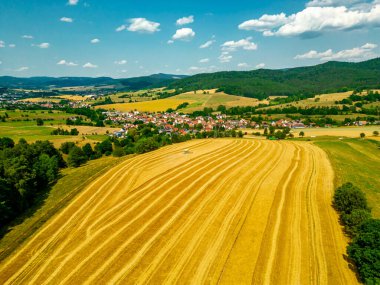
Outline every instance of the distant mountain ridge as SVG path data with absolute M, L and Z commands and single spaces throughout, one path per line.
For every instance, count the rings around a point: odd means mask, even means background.
M 380 58 L 376 58 L 371 60 L 355 63 L 349 62 L 341 62 L 333 61 L 313 66 L 276 70 L 262 69 L 250 71 L 234 71 L 199 74 L 176 81 L 171 83 L 168 87 L 175 89 L 181 89 L 187 91 L 218 88 L 228 94 L 263 99 L 271 95 L 281 95 L 307 97 L 315 94 L 341 91 L 345 89 L 368 88 L 375 88 L 380 89 Z
M 373 88 L 380 89 L 380 58 L 377 58 L 357 63 L 331 61 L 319 65 L 275 70 L 263 69 L 248 71 L 227 71 L 212 73 L 204 73 L 191 76 L 167 74 L 162 73 L 145 76 L 122 79 L 115 79 L 108 77 L 93 78 L 89 77 L 42 77 L 20 78 L 6 76 L 0 77 L 0 87 L 17 88 L 35 88 L 46 89 L 53 86 L 56 88 L 74 86 L 99 86 L 114 85 L 117 89 L 130 90 L 136 90 L 160 87 L 185 91 L 216 88 L 228 94 L 263 99 L 271 95 L 280 95 L 295 96 L 305 98 L 316 94 L 341 91 L 348 89 L 365 88 Z
M 95 78 L 89 77 L 39 77 L 21 78 L 9 76 L 0 76 L 0 87 L 15 88 L 33 88 L 40 89 L 85 86 L 101 86 L 114 85 L 120 88 L 134 90 L 166 86 L 176 80 L 187 77 L 184 75 L 176 75 L 159 73 L 148 76 L 137 77 L 122 79 L 116 79 L 109 77 L 99 77 Z

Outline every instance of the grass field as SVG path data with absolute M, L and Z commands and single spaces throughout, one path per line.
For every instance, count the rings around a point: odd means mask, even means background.
M 0 116 L 5 116 L 6 113 L 8 116 L 7 121 L 18 121 L 31 120 L 31 121 L 35 120 L 39 118 L 46 120 L 52 120 L 53 123 L 62 123 L 68 118 L 73 116 L 72 114 L 68 114 L 60 111 L 54 110 L 50 112 L 45 110 L 0 110 Z M 50 121 L 49 121 L 45 123 L 50 123 Z
M 88 142 L 93 144 L 106 138 L 106 132 L 112 132 L 116 129 L 107 127 L 74 126 L 68 126 L 61 124 L 57 124 L 61 121 L 45 122 L 45 126 L 37 126 L 35 121 L 14 121 L 0 122 L 0 137 L 8 137 L 12 139 L 16 142 L 22 138 L 26 139 L 30 143 L 40 140 L 50 140 L 57 148 L 64 142 L 75 142 L 82 145 Z M 59 128 L 61 128 L 69 130 L 76 127 L 81 135 L 75 136 L 51 135 L 52 130 Z
M 325 150 L 329 156 L 335 171 L 335 184 L 340 185 L 346 182 L 351 182 L 363 190 L 366 194 L 374 217 L 380 218 L 380 191 L 379 187 L 380 183 L 380 143 L 369 140 L 351 139 L 337 140 L 333 140 L 330 138 L 321 138 L 321 140 L 314 143 Z
M 8 255 L 24 241 L 28 238 L 42 225 L 50 218 L 60 210 L 77 194 L 88 184 L 103 172 L 126 158 L 118 159 L 111 157 L 105 157 L 89 162 L 84 166 L 75 169 L 69 168 L 62 170 L 62 176 L 52 188 L 46 198 L 36 203 L 38 206 L 32 209 L 22 217 L 16 221 L 7 234 L 0 239 L 0 260 L 2 260 Z
M 69 205 L 50 220 L 12 256 L 2 262 L 0 266 L 0 283 L 5 284 L 79 284 L 129 283 L 138 284 L 172 284 L 177 283 L 200 284 L 303 284 L 307 283 L 324 284 L 357 284 L 355 276 L 343 257 L 346 244 L 337 216 L 331 205 L 333 189 L 333 171 L 325 153 L 319 148 L 307 142 L 279 142 L 248 140 L 219 139 L 215 140 L 192 141 L 171 146 L 126 160 L 95 180 L 71 201 Z

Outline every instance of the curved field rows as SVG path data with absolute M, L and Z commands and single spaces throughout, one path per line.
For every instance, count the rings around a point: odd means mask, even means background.
M 94 181 L 61 212 L 54 217 L 13 255 L 0 265 L 0 284 L 9 284 L 216 284 L 353 284 L 358 283 L 343 257 L 346 243 L 339 225 L 337 216 L 331 207 L 333 172 L 325 154 L 319 148 L 307 143 L 219 139 L 213 140 L 193 141 L 168 147 L 127 160 Z M 182 149 L 190 149 L 187 154 Z

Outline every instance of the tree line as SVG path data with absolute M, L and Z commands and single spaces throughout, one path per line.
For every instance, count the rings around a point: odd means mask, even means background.
M 356 265 L 361 280 L 366 284 L 380 284 L 380 220 L 371 217 L 371 210 L 368 205 L 366 197 L 363 191 L 351 183 L 346 183 L 336 189 L 333 199 L 333 205 L 339 214 L 341 223 L 344 225 L 344 230 L 352 239 L 347 248 L 347 252 L 349 257 Z
M 0 139 L 0 230 L 4 229 L 5 225 L 16 218 L 34 205 L 35 201 L 41 198 L 48 189 L 50 185 L 56 181 L 59 173 L 59 169 L 66 166 L 61 154 L 49 141 L 38 141 L 29 145 L 24 139 L 20 139 L 16 145 L 11 138 L 4 137 Z

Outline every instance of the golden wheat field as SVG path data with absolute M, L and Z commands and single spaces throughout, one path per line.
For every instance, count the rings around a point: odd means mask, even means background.
M 326 155 L 320 148 L 306 142 L 282 142 L 236 139 L 219 139 L 215 140 L 198 140 L 166 147 L 159 150 L 128 159 L 96 179 L 64 209 L 50 220 L 12 256 L 2 262 L 0 266 L 0 284 L 217 284 L 357 284 L 356 278 L 344 258 L 346 242 L 338 222 L 338 218 L 331 206 L 334 174 Z
M 94 108 L 99 108 L 111 110 L 113 109 L 126 112 L 131 111 L 137 110 L 143 112 L 163 112 L 170 108 L 174 109 L 178 108 L 176 107 L 184 102 L 193 103 L 188 101 L 170 98 L 155 100 L 139 102 L 129 103 L 120 103 L 105 105 L 97 106 Z

